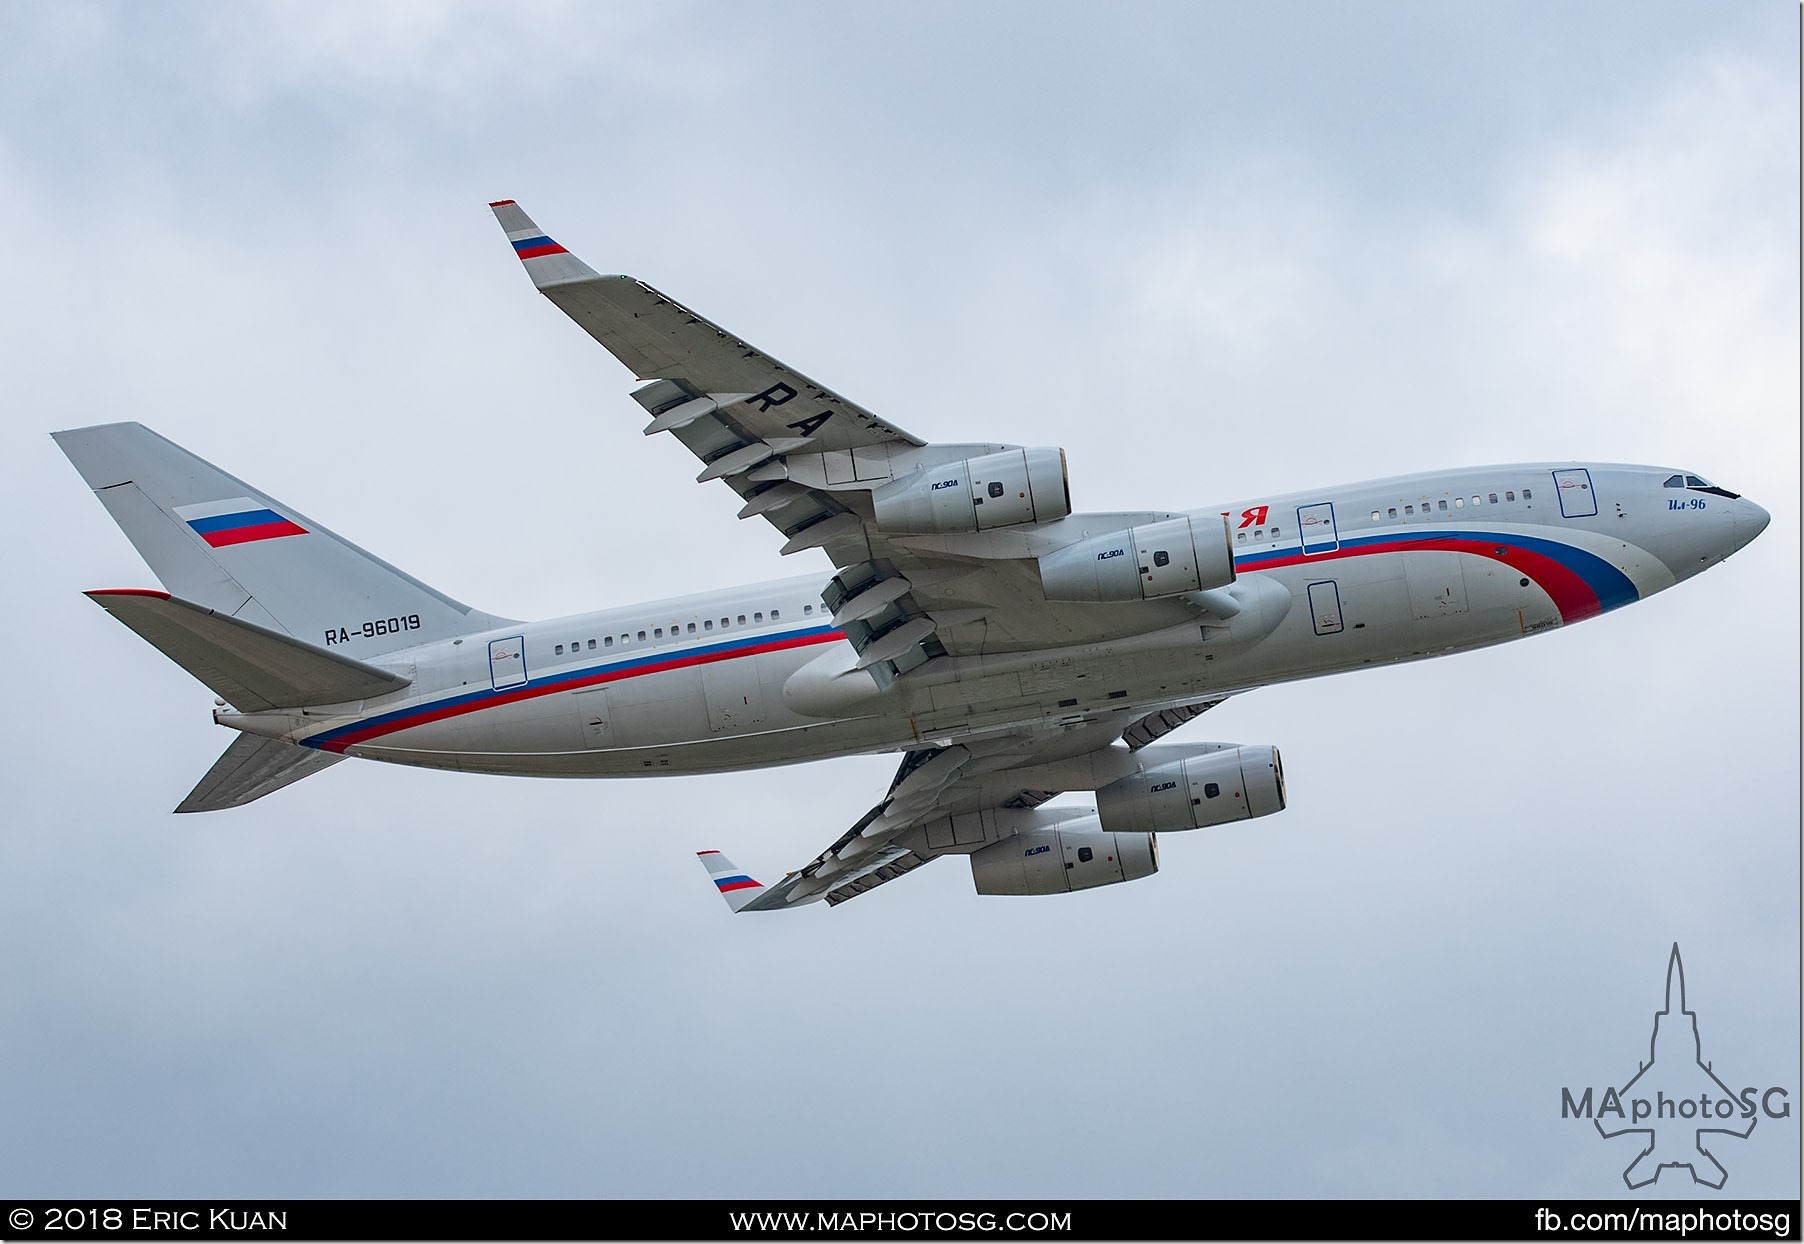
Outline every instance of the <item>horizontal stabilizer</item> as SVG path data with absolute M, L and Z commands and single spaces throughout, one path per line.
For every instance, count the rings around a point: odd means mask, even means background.
M 156 591 L 122 590 L 88 592 L 93 600 L 240 711 L 251 712 L 371 699 L 406 688 L 411 680 L 370 665 L 320 649 L 280 633 Z
M 281 740 L 245 734 L 236 739 L 176 809 L 177 813 L 203 812 L 242 806 L 345 759 L 342 755 L 297 746 Z

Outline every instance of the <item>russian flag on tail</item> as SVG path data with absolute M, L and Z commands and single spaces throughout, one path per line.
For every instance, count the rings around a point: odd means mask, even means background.
M 306 529 L 258 501 L 242 497 L 233 499 L 176 507 L 175 514 L 211 547 L 216 548 L 288 536 L 309 534 Z

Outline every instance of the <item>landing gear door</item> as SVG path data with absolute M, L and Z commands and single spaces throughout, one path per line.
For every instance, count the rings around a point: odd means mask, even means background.
M 489 657 L 492 686 L 497 690 L 524 685 L 528 681 L 523 649 L 523 637 L 517 636 L 491 641 L 489 645 Z
M 1562 515 L 1568 518 L 1595 516 L 1598 511 L 1596 499 L 1588 469 L 1576 468 L 1552 471 Z
M 1333 505 L 1330 501 L 1298 507 L 1297 518 L 1303 554 L 1310 555 L 1332 551 L 1338 548 L 1338 537 Z

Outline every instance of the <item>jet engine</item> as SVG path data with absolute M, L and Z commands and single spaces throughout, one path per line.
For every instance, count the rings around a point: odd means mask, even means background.
M 966 532 L 1058 519 L 1070 515 L 1071 507 L 1064 452 L 1057 448 L 1016 449 L 924 468 L 872 490 L 876 524 L 882 531 L 899 534 L 924 534 Z
M 1017 833 L 974 852 L 970 858 L 976 892 L 991 895 L 1045 895 L 1080 890 L 1142 878 L 1158 871 L 1156 839 L 1150 832 L 1108 832 L 1100 827 L 1095 816 L 1087 814 L 1068 821 Z
M 1283 777 L 1277 748 L 1263 745 L 1203 744 L 1146 747 L 1136 754 L 1143 768 L 1096 791 L 1098 818 L 1103 828 L 1124 835 L 1132 831 L 1169 832 L 1214 826 L 1275 813 L 1286 807 Z
M 1184 516 L 1081 541 L 1041 557 L 1039 563 L 1045 598 L 1056 601 L 1095 602 L 1139 601 L 1222 587 L 1235 582 L 1232 545 L 1225 517 Z

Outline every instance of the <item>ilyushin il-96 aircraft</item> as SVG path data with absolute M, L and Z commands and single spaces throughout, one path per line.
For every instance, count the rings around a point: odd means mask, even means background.
M 700 460 L 699 483 L 717 482 L 742 498 L 741 517 L 770 523 L 785 555 L 820 549 L 835 571 L 527 624 L 464 606 L 137 423 L 59 431 L 54 438 L 164 585 L 162 590 L 99 590 L 88 595 L 216 693 L 215 721 L 241 733 L 176 811 L 241 806 L 348 757 L 471 772 L 571 777 L 702 774 L 885 751 L 904 755 L 887 793 L 807 865 L 766 887 L 714 851 L 699 858 L 735 912 L 844 902 L 945 855 L 967 856 L 979 894 L 1047 895 L 1140 879 L 1158 870 L 1157 835 L 1271 816 L 1287 802 L 1278 750 L 1269 744 L 1159 741 L 1231 696 L 1276 683 L 1478 648 L 1562 627 L 1635 602 L 1715 565 L 1760 534 L 1770 519 L 1761 507 L 1687 469 L 1567 462 L 1461 468 L 1170 511 L 1074 513 L 1061 448 L 927 443 L 751 346 L 639 280 L 599 274 L 544 233 L 513 200 L 490 205 L 535 287 L 640 379 L 630 394 L 649 418 L 645 434 L 673 436 Z M 1045 805 L 1065 792 L 1090 794 L 1091 806 Z

